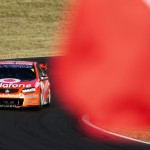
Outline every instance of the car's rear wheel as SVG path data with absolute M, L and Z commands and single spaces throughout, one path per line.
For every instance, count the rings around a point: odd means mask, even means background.
M 47 102 L 46 106 L 49 106 L 51 102 L 51 93 L 49 88 L 48 95 Z
M 40 91 L 40 107 L 44 106 L 43 105 L 43 98 L 41 90 Z

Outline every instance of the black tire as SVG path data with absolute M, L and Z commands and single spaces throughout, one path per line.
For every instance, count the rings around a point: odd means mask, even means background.
M 48 96 L 47 102 L 46 106 L 50 106 L 51 100 L 51 93 L 49 89 Z
M 42 93 L 40 89 L 40 104 L 38 106 L 34 107 L 33 106 L 33 110 L 41 110 L 42 108 Z

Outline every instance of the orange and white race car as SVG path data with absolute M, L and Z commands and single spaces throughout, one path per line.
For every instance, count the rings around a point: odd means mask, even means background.
M 39 64 L 38 62 L 18 61 L 0 61 L 0 108 L 3 107 L 7 107 L 11 108 L 12 107 L 16 108 L 27 107 L 36 107 L 41 108 L 41 106 L 50 104 L 51 97 L 50 88 L 50 83 L 47 75 L 45 72 L 45 67 L 43 64 Z

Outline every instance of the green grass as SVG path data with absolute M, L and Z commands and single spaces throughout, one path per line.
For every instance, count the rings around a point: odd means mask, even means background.
M 61 37 L 56 35 L 60 29 L 61 23 L 61 17 L 66 13 L 63 8 L 67 5 L 67 0 L 0 0 L 0 59 L 10 58 L 33 57 L 60 55 L 61 53 L 60 49 L 58 48 L 59 46 L 59 42 L 57 42 L 61 40 Z

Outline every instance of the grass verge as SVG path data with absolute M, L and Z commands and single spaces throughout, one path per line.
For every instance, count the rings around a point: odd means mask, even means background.
M 57 35 L 57 34 L 60 29 L 61 23 L 61 17 L 66 14 L 68 13 L 66 8 L 65 10 L 64 8 L 67 4 L 67 0 L 6 0 L 1 0 L 0 7 L 0 59 L 12 58 L 33 57 L 60 55 L 61 54 L 58 41 L 64 40 L 60 38 L 63 38 Z

